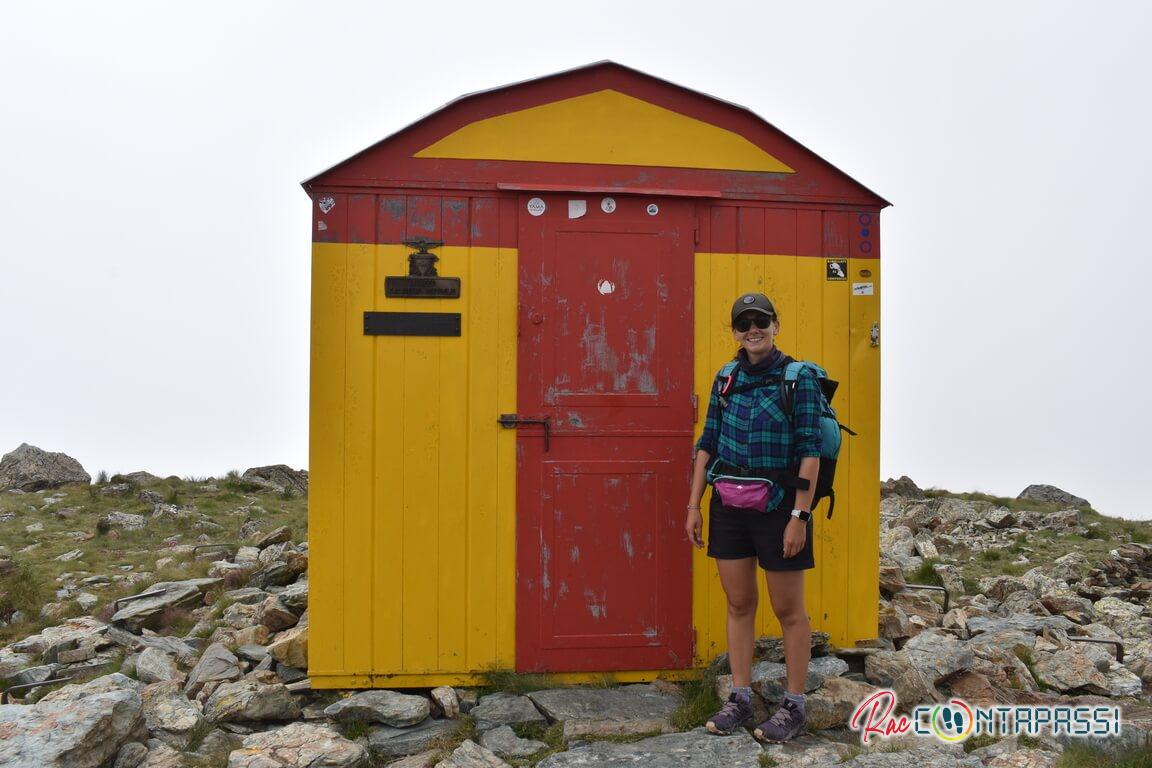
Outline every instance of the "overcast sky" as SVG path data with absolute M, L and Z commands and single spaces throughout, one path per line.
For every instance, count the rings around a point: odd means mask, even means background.
M 2 5 L 0 26 L 0 454 L 24 442 L 77 457 L 90 472 L 148 470 L 158 474 L 213 475 L 266 463 L 307 464 L 310 208 L 298 183 L 462 95 L 607 58 L 748 107 L 895 204 L 882 214 L 883 475 L 908 474 L 922 485 L 1014 495 L 1030 483 L 1052 483 L 1087 498 L 1104 514 L 1152 519 L 1144 478 L 1151 425 L 1144 391 L 1152 377 L 1145 334 L 1152 274 L 1145 220 L 1152 167 L 1147 4 L 1004 3 L 622 2 L 538 3 L 44 2 Z

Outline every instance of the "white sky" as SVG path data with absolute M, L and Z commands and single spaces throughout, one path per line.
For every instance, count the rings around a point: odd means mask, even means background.
M 1151 421 L 1143 402 L 1152 370 L 1142 332 L 1152 280 L 1148 237 L 1140 231 L 1152 166 L 1149 97 L 1151 7 L 1143 3 L 986 2 L 529 3 L 42 2 L 0 6 L 0 454 L 24 442 L 75 456 L 87 469 L 206 476 L 271 462 L 306 467 L 310 208 L 298 183 L 461 95 L 607 58 L 748 107 L 895 204 L 883 213 L 883 475 L 909 474 L 922 485 L 1014 495 L 1029 483 L 1052 483 L 1085 497 L 1106 514 L 1152 519 L 1143 478 Z

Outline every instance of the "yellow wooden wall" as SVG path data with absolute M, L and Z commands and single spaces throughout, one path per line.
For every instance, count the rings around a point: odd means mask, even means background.
M 462 297 L 457 300 L 385 299 L 384 275 L 406 274 L 409 248 L 401 245 L 318 243 L 313 246 L 310 472 L 310 675 L 316 688 L 465 684 L 478 682 L 475 672 L 515 665 L 515 431 L 498 427 L 497 415 L 516 411 L 516 250 L 507 248 L 447 246 L 439 250 L 441 273 L 462 277 Z M 869 328 L 879 320 L 879 261 L 849 260 L 850 274 L 870 268 L 875 296 L 851 296 L 851 282 L 826 282 L 823 258 L 702 253 L 695 256 L 695 389 L 704 407 L 715 372 L 736 350 L 726 319 L 734 296 L 757 289 L 772 297 L 783 320 L 778 345 L 793 356 L 819 362 L 842 384 L 834 402 L 842 421 L 861 434 L 846 440 L 837 476 L 838 507 L 830 522 L 821 507 L 815 524 L 817 568 L 807 576 L 807 603 L 814 628 L 826 630 L 840 646 L 876 635 L 879 484 L 879 349 L 869 345 Z M 694 556 L 693 609 L 699 664 L 724 650 L 725 603 L 713 563 L 699 551 Z M 364 311 L 454 311 L 462 314 L 461 338 L 364 336 Z M 780 634 L 761 585 L 760 634 Z M 656 673 L 635 672 L 619 679 L 651 679 Z
M 871 324 L 879 322 L 880 272 L 879 260 L 849 259 L 849 281 L 826 281 L 824 258 L 723 253 L 697 253 L 695 265 L 695 389 L 701 401 L 699 431 L 715 373 L 737 351 L 728 320 L 732 301 L 743 292 L 758 291 L 770 296 L 782 320 L 776 346 L 793 357 L 818 363 L 841 385 L 833 401 L 840 421 L 860 434 L 856 437 L 845 436 L 836 476 L 837 507 L 831 520 L 826 519 L 827 501 L 821 503 L 814 520 L 816 569 L 807 572 L 804 594 L 813 629 L 828 632 L 834 645 L 851 646 L 856 640 L 876 637 L 878 605 L 880 347 L 870 346 Z M 694 552 L 693 613 L 697 634 L 697 662 L 704 664 L 726 649 L 725 632 L 726 603 L 714 563 L 701 551 Z M 758 633 L 779 637 L 780 628 L 771 611 L 765 585 L 761 579 Z M 851 296 L 851 283 L 866 280 L 857 276 L 862 268 L 870 270 L 875 292 L 872 296 Z
M 469 671 L 514 665 L 515 432 L 498 427 L 497 415 L 516 411 L 516 251 L 508 248 L 447 246 L 439 250 L 441 272 L 462 278 L 462 296 L 456 300 L 387 299 L 383 294 L 384 275 L 407 275 L 410 249 L 402 245 L 319 243 L 313 245 L 310 425 L 310 603 L 309 672 L 317 688 L 422 685 L 470 681 Z M 462 314 L 461 338 L 365 336 L 363 332 L 364 311 L 442 311 Z

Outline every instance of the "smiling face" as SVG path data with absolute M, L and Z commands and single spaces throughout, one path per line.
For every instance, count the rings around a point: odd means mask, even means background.
M 758 311 L 750 310 L 740 314 L 733 323 L 733 337 L 746 352 L 750 361 L 755 363 L 767 356 L 774 347 L 774 340 L 780 329 L 779 320 L 774 316 L 770 316 Z M 757 323 L 766 324 L 766 328 L 761 328 Z

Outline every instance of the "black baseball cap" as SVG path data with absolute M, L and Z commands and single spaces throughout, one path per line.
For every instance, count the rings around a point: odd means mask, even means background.
M 775 317 L 776 313 L 774 307 L 771 302 L 764 294 L 758 293 L 747 293 L 738 298 L 733 304 L 731 312 L 731 319 L 734 323 L 738 316 L 747 311 L 753 311 L 762 313 L 771 317 Z

